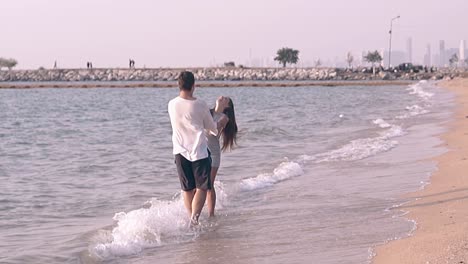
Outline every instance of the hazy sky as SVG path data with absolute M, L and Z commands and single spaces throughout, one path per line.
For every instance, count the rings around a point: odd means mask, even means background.
M 351 51 L 358 57 L 363 50 L 388 49 L 388 32 L 391 18 L 401 14 L 401 19 L 394 21 L 393 50 L 405 50 L 406 39 L 412 36 L 414 59 L 421 61 L 427 45 L 431 43 L 433 52 L 437 53 L 439 39 L 445 39 L 447 48 L 458 48 L 461 39 L 468 39 L 468 0 L 261 0 L 238 0 L 232 1 L 212 0 L 17 0 L 0 0 L 1 23 L 0 30 L 0 57 L 15 58 L 19 61 L 18 68 L 51 67 L 56 59 L 59 67 L 84 67 L 87 61 L 92 61 L 95 67 L 128 67 L 128 58 L 134 58 L 137 67 L 175 67 L 208 66 L 234 60 L 238 64 L 248 64 L 250 59 L 272 59 L 279 48 L 286 46 L 300 50 L 301 62 L 306 65 L 319 58 L 323 61 L 333 61 L 335 57 L 344 60 L 346 52 Z

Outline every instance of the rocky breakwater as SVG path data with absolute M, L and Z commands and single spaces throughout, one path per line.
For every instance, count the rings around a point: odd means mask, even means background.
M 354 70 L 335 68 L 248 68 L 226 67 L 224 68 L 195 68 L 187 69 L 193 71 L 198 81 L 313 81 L 328 80 L 326 81 L 355 80 L 412 80 L 452 78 L 458 76 L 464 72 L 460 70 L 446 69 L 431 72 L 389 72 L 383 71 L 379 72 L 374 75 L 368 68 L 359 68 Z M 85 81 L 108 82 L 117 81 L 124 82 L 129 81 L 152 82 L 175 81 L 178 75 L 182 69 L 167 69 L 163 68 L 151 69 L 129 69 L 107 68 L 96 68 L 94 69 L 52 69 L 0 71 L 0 82 L 87 82 Z

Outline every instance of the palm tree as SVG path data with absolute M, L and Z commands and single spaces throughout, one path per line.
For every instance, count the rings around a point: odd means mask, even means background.
M 9 69 L 10 70 L 17 65 L 17 61 L 14 59 L 12 59 L 0 58 L 0 71 L 1 69 L 1 68 L 5 67 Z
M 370 52 L 369 50 L 368 54 L 363 57 L 365 61 L 372 63 L 373 71 L 374 76 L 375 74 L 375 63 L 378 62 L 380 63 L 383 60 L 382 57 L 378 51 L 377 50 L 373 52 Z
M 293 64 L 295 64 L 298 62 L 299 58 L 298 56 L 299 52 L 300 51 L 296 50 L 290 48 L 284 47 L 286 48 L 282 48 L 277 51 L 277 55 L 274 59 L 283 65 L 285 68 L 287 63 Z
M 458 55 L 456 53 L 454 54 L 453 54 L 451 58 L 449 60 L 450 66 L 455 66 L 453 65 L 457 66 L 456 65 L 459 61 Z

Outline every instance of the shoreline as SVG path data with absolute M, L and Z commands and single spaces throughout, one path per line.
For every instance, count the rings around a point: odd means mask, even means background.
M 196 82 L 196 86 L 205 88 L 208 87 L 294 87 L 317 86 L 376 86 L 399 85 L 408 85 L 416 82 L 417 81 L 399 80 L 368 80 L 364 81 L 200 81 Z M 153 82 L 140 82 L 124 81 L 104 82 L 100 81 L 96 82 L 85 82 L 62 81 L 58 82 L 0 82 L 0 89 L 24 89 L 47 88 L 173 88 L 177 87 L 177 81 Z
M 455 111 L 452 119 L 447 126 L 448 130 L 439 136 L 449 151 L 433 159 L 437 163 L 438 169 L 431 175 L 430 182 L 424 189 L 404 195 L 415 200 L 394 209 L 409 211 L 405 218 L 416 222 L 416 228 L 409 236 L 396 240 L 392 240 L 385 244 L 378 246 L 374 249 L 375 255 L 371 262 L 376 264 L 397 263 L 468 263 L 468 122 L 468 78 L 440 82 L 439 86 L 449 90 L 455 94 Z

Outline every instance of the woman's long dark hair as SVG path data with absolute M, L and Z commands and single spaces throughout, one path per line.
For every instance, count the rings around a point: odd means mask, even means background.
M 222 151 L 232 150 L 235 144 L 236 146 L 237 142 L 237 136 L 238 128 L 236 123 L 234 107 L 233 102 L 231 98 L 229 98 L 229 106 L 223 111 L 224 115 L 225 113 L 229 119 L 229 120 L 224 129 L 222 134 L 223 136 Z

